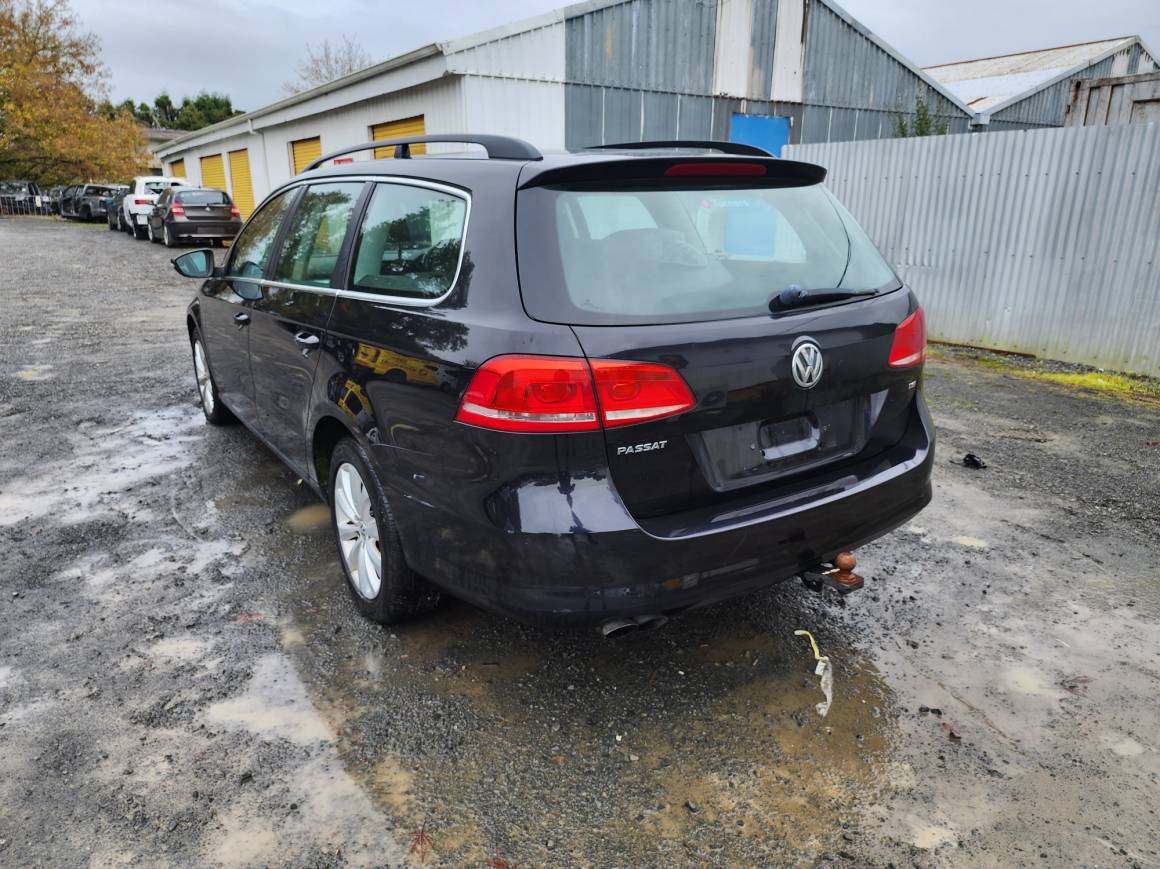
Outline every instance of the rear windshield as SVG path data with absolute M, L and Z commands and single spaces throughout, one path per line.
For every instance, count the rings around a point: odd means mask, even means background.
M 145 191 L 153 193 L 159 193 L 171 187 L 181 186 L 182 181 L 165 180 L 167 181 L 148 181 L 144 182 Z
M 793 187 L 642 189 L 593 190 L 589 189 L 534 188 L 521 192 L 518 208 L 520 282 L 525 306 L 532 317 L 548 321 L 590 325 L 674 322 L 728 318 L 767 313 L 770 298 L 791 284 L 807 289 L 889 289 L 898 286 L 897 278 L 861 228 L 821 184 Z
M 228 204 L 228 200 L 224 192 L 215 190 L 206 190 L 202 191 L 189 191 L 181 192 L 176 195 L 176 200 L 182 204 L 191 205 L 213 205 Z

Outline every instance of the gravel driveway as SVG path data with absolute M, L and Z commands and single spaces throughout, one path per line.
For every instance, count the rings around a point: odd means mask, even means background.
M 385 630 L 360 620 L 346 594 L 320 504 L 245 428 L 207 428 L 196 405 L 182 310 L 196 287 L 171 271 L 168 251 L 105 229 L 42 219 L 0 219 L 0 866 L 368 865 L 675 866 L 782 865 L 1160 865 L 1160 739 L 1157 735 L 1160 651 L 1160 407 L 1068 391 L 948 355 L 928 365 L 928 393 L 940 433 L 935 502 L 909 526 L 858 553 L 867 588 L 843 602 L 792 584 L 674 619 L 664 629 L 607 642 L 593 632 L 550 634 L 452 603 L 428 620 Z M 811 652 L 796 628 L 812 630 L 836 669 L 833 708 L 820 719 Z M 970 450 L 989 465 L 974 471 L 952 461 Z

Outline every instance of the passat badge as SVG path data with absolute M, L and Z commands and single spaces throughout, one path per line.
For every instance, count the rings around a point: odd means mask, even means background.
M 800 344 L 795 350 L 792 357 L 791 368 L 793 379 L 798 386 L 804 389 L 813 388 L 819 381 L 823 372 L 823 362 L 821 350 L 817 344 L 811 340 L 807 339 Z

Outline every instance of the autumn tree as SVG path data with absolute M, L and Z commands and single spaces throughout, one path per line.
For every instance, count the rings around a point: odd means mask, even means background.
M 299 93 L 330 82 L 365 68 L 372 64 L 372 60 L 362 47 L 344 35 L 332 44 L 330 40 L 324 40 L 317 50 L 307 44 L 307 55 L 296 66 L 296 78 L 282 86 L 287 94 Z
M 131 111 L 117 111 L 111 116 L 101 110 L 107 72 L 96 59 L 101 51 L 97 36 L 80 30 L 67 0 L 0 0 L 0 177 L 26 178 L 47 185 L 79 180 L 115 180 L 143 172 L 148 160 L 145 140 Z

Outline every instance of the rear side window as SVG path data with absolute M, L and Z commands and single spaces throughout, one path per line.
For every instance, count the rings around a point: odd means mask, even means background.
M 258 279 L 263 276 L 279 229 L 297 190 L 293 189 L 283 192 L 264 205 L 252 218 L 233 243 L 226 276 Z
M 401 184 L 377 184 L 369 204 L 354 250 L 350 289 L 387 295 L 418 299 L 437 299 L 450 290 L 459 268 L 468 205 L 464 198 L 444 191 Z
M 305 191 L 291 221 L 272 280 L 326 287 L 330 285 L 355 204 L 364 186 L 362 182 L 310 185 Z
M 534 318 L 554 322 L 597 325 L 662 323 L 729 318 L 767 313 L 770 298 L 792 284 L 807 289 L 883 289 L 897 287 L 897 278 L 859 226 L 823 186 L 816 184 L 790 187 L 655 187 L 619 190 L 535 188 L 520 192 L 517 213 L 520 278 L 525 307 Z
M 229 204 L 228 196 L 224 192 L 215 190 L 206 190 L 202 191 L 187 191 L 176 193 L 176 201 L 184 205 L 214 205 Z

